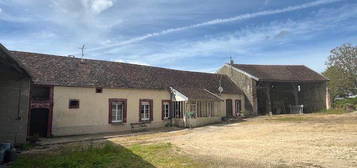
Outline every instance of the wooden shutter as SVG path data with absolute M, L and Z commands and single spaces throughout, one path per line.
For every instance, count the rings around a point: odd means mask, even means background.
M 123 103 L 123 123 L 126 123 L 127 121 L 127 100 L 124 100 Z
M 150 106 L 150 121 L 153 121 L 153 116 L 154 118 L 153 113 L 153 100 L 149 100 Z
M 164 106 L 165 100 L 162 100 L 162 120 L 164 120 L 164 112 L 165 114 L 164 108 L 165 104 Z
M 144 100 L 139 100 L 139 114 L 138 112 L 139 116 L 139 122 L 143 121 L 141 119 L 141 107 L 142 109 L 141 102 Z
M 108 119 L 108 123 L 112 123 L 112 99 L 109 99 L 108 103 L 109 101 L 109 108 Z

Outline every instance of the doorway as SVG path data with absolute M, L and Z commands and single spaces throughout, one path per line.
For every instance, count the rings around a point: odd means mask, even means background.
M 31 109 L 30 122 L 30 136 L 48 137 L 48 125 L 49 109 L 43 108 L 38 108 L 34 109 Z
M 233 117 L 232 102 L 232 100 L 230 99 L 226 99 L 226 117 L 231 118 Z
M 241 100 L 235 100 L 235 116 L 240 116 L 241 114 Z

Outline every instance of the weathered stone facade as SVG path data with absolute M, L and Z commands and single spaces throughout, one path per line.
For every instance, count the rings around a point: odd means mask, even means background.
M 22 73 L 17 71 L 13 66 L 7 62 L 9 59 L 5 52 L 0 50 L 0 114 L 0 142 L 8 142 L 18 144 L 25 143 L 27 135 L 27 126 L 29 105 L 30 85 L 30 80 L 27 76 Z
M 316 112 L 328 108 L 329 106 L 327 87 L 327 80 L 307 81 L 283 81 L 278 79 L 274 80 L 262 80 L 230 65 L 226 64 L 222 68 L 218 70 L 218 73 L 225 74 L 231 78 L 231 79 L 244 93 L 246 100 L 245 106 L 247 111 L 254 115 L 260 114 L 261 115 L 267 114 L 271 111 L 273 114 L 290 113 L 290 105 L 304 105 L 304 112 Z M 265 73 L 269 76 L 270 71 L 268 69 Z M 310 71 L 316 73 L 309 69 L 306 71 Z
M 248 114 L 249 115 L 257 115 L 257 98 L 256 85 L 256 81 L 248 76 L 231 68 L 230 67 L 226 65 L 219 69 L 217 73 L 222 74 L 229 76 L 232 81 L 243 91 L 245 99 L 244 102 L 245 110 Z

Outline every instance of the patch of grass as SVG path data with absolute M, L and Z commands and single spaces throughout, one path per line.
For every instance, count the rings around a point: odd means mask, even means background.
M 347 111 L 343 109 L 331 109 L 327 110 L 323 110 L 318 112 L 320 114 L 342 114 L 347 113 Z
M 300 115 L 296 116 L 298 115 L 294 115 L 292 116 L 286 116 L 280 117 L 280 116 L 272 118 L 272 120 L 279 121 L 294 122 L 298 122 L 305 121 L 309 118 L 302 115 Z
M 15 168 L 89 168 L 93 167 L 100 168 L 114 167 L 123 168 L 131 167 L 136 168 L 149 168 L 160 167 L 167 168 L 194 167 L 204 167 L 187 156 L 178 154 L 174 146 L 168 143 L 145 145 L 140 145 L 138 144 L 130 146 L 126 148 L 122 146 L 108 143 L 95 146 L 92 145 L 88 146 L 66 147 L 60 151 L 37 154 L 31 154 L 21 155 L 18 160 L 11 166 Z
M 21 150 L 25 150 L 24 151 L 32 149 L 32 148 L 36 146 L 34 144 L 26 143 L 27 144 L 23 144 L 17 147 L 18 148 Z

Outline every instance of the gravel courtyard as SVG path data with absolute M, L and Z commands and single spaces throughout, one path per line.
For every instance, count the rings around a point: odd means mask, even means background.
M 189 155 L 198 160 L 209 163 L 214 167 L 329 167 L 333 168 L 338 167 L 342 168 L 346 167 L 357 167 L 357 112 L 344 114 L 306 114 L 302 116 L 298 115 L 280 115 L 272 117 L 264 116 L 248 119 L 242 122 L 229 124 L 222 124 L 191 129 L 168 132 L 126 137 L 111 138 L 110 141 L 121 144 L 136 143 L 148 143 L 169 142 L 175 145 L 181 149 L 183 153 Z

